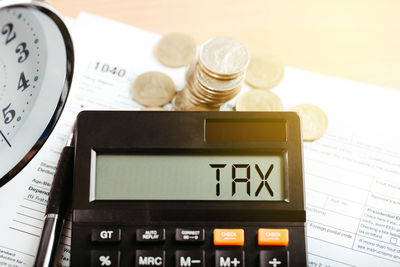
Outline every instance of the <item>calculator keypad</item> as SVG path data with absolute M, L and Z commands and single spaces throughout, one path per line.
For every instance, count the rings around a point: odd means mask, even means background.
M 289 229 L 261 228 L 256 227 L 239 229 L 221 228 L 184 227 L 180 228 L 163 227 L 129 229 L 125 228 L 105 227 L 96 227 L 91 230 L 90 240 L 93 245 L 90 261 L 92 267 L 103 266 L 127 266 L 126 262 L 130 262 L 129 266 L 144 267 L 149 266 L 203 267 L 207 266 L 226 267 L 258 266 L 263 267 L 282 267 L 289 266 Z

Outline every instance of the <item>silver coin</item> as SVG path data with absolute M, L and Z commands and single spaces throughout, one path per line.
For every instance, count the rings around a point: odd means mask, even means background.
M 208 70 L 214 73 L 222 75 L 231 75 L 239 73 L 245 71 L 249 63 L 249 53 L 246 47 L 242 43 L 235 39 L 228 37 L 221 37 L 213 37 L 201 46 L 200 52 L 199 59 L 202 65 Z

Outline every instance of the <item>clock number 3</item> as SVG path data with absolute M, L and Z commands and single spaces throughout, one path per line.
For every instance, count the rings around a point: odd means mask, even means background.
M 3 115 L 4 119 L 4 123 L 7 124 L 8 124 L 13 121 L 14 118 L 16 114 L 15 110 L 11 109 L 10 110 L 11 102 L 9 105 L 2 110 Z
M 22 63 L 28 58 L 29 54 L 29 50 L 26 49 L 26 44 L 27 43 L 23 42 L 19 44 L 16 49 L 15 52 L 20 54 L 20 58 L 19 56 L 18 61 L 20 63 Z

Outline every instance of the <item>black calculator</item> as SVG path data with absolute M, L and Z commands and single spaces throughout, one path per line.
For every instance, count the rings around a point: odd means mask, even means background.
M 73 206 L 71 266 L 126 266 L 227 267 L 258 266 L 263 267 L 306 266 L 305 220 L 302 148 L 299 116 L 293 112 L 174 112 L 152 111 L 86 111 L 79 114 L 76 127 L 76 144 L 73 190 Z

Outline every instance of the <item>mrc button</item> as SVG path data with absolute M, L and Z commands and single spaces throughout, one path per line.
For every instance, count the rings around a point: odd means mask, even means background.
M 263 246 L 288 246 L 289 240 L 289 233 L 288 229 L 266 229 L 260 228 L 258 231 L 258 245 Z
M 115 228 L 101 228 L 97 229 L 93 229 L 91 233 L 91 241 L 94 242 L 108 242 L 106 243 L 113 242 L 117 242 L 121 241 L 121 229 Z
M 205 230 L 201 228 L 177 228 L 175 234 L 175 240 L 179 242 L 204 242 L 205 238 Z
M 243 246 L 244 244 L 244 230 L 242 229 L 214 229 L 214 245 L 217 246 Z
M 165 251 L 163 250 L 136 250 L 136 261 L 135 266 L 137 267 L 150 266 L 157 266 L 164 267 L 165 265 Z
M 148 229 L 137 229 L 136 232 L 136 241 L 141 242 L 160 242 L 165 241 L 165 229 L 161 228 L 150 228 Z

